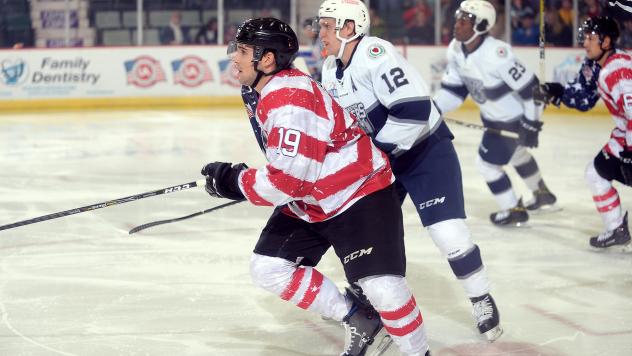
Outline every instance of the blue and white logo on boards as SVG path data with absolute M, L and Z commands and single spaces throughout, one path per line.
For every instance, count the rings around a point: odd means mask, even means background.
M 5 58 L 0 63 L 0 77 L 3 83 L 8 86 L 16 86 L 21 84 L 25 82 L 28 76 L 28 65 L 23 59 L 19 58 Z

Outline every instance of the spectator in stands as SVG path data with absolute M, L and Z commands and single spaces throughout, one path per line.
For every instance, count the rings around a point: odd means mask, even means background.
M 216 18 L 212 18 L 207 21 L 205 26 L 201 27 L 195 36 L 194 41 L 197 44 L 217 44 L 218 28 L 218 22 Z
M 413 21 L 412 26 L 407 28 L 406 35 L 409 44 L 434 44 L 434 24 L 430 22 L 430 18 L 427 18 L 422 15 L 418 13 L 415 17 L 415 20 Z
M 160 31 L 159 39 L 161 44 L 170 45 L 176 45 L 187 44 L 191 42 L 189 38 L 188 28 L 182 26 L 181 24 L 182 14 L 178 11 L 174 11 L 171 15 L 169 26 L 162 28 Z
M 559 46 L 565 46 L 569 47 L 572 46 L 573 36 L 572 30 L 571 26 L 566 25 L 561 18 L 559 13 L 553 10 L 554 11 L 547 10 L 545 14 L 545 35 L 546 45 Z
M 417 0 L 414 5 L 403 13 L 404 26 L 406 30 L 406 36 L 408 39 L 408 43 L 413 44 L 432 44 L 434 39 L 434 25 L 431 20 L 433 15 L 431 7 L 428 4 L 426 0 Z
M 586 18 L 590 18 L 599 16 L 601 13 L 601 9 L 598 0 L 584 0 L 584 7 L 583 5 L 584 10 L 583 14 Z
M 520 27 L 520 20 L 525 13 L 529 12 L 533 15 L 535 13 L 534 9 L 529 0 L 512 0 L 511 5 L 510 11 L 512 31 Z
M 395 44 L 401 45 L 405 43 L 405 29 L 402 25 L 402 17 L 404 12 L 412 6 L 412 0 L 374 0 L 370 2 L 370 10 L 373 9 L 375 15 L 379 16 L 383 25 L 385 37 L 380 37 L 390 41 Z M 373 14 L 369 13 L 369 18 L 373 21 Z M 371 35 L 374 36 L 373 28 L 371 28 Z M 372 22 L 370 27 L 374 27 Z M 363 1 L 367 4 L 367 0 Z M 380 30 L 378 27 L 378 34 Z
M 441 34 L 440 38 L 441 44 L 448 45 L 452 39 L 453 35 L 453 26 L 454 28 L 456 10 L 458 9 L 459 5 L 459 1 L 447 0 L 441 0 L 440 8 L 441 12 L 440 15 L 441 21 Z
M 512 33 L 512 44 L 518 45 L 522 45 L 531 46 L 538 45 L 539 41 L 539 27 L 534 18 L 534 13 L 531 11 L 525 11 L 520 18 L 519 25 Z
M 384 21 L 377 13 L 373 7 L 369 11 L 370 22 L 371 26 L 370 31 L 370 35 L 373 36 L 383 38 L 388 38 L 387 33 L 387 29 L 386 25 Z
M 559 6 L 560 7 L 558 11 L 559 16 L 564 25 L 572 27 L 574 15 L 573 9 L 573 5 L 571 0 L 561 0 L 561 2 Z M 553 10 L 554 12 L 554 9 L 550 9 Z

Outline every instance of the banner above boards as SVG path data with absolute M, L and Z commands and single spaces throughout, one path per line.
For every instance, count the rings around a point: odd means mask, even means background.
M 149 98 L 225 97 L 230 96 L 239 97 L 240 85 L 223 46 L 164 46 L 160 47 L 115 47 L 0 50 L 0 103 L 28 100 L 69 99 Z M 417 69 L 433 91 L 439 87 L 445 64 L 445 47 L 432 47 L 410 46 L 398 48 Z M 583 51 L 579 49 L 553 49 L 547 49 L 547 81 L 568 79 L 576 74 L 583 59 Z M 531 70 L 538 74 L 538 63 L 537 48 L 514 48 L 515 55 Z M 305 60 L 299 56 L 296 66 L 306 72 Z

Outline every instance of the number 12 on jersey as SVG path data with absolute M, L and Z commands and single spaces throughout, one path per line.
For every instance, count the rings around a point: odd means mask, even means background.
M 409 81 L 404 77 L 404 73 L 402 69 L 398 67 L 393 68 L 389 71 L 391 78 L 388 77 L 386 73 L 382 74 L 381 77 L 385 82 L 388 87 L 390 93 L 392 93 L 398 88 L 409 83 Z

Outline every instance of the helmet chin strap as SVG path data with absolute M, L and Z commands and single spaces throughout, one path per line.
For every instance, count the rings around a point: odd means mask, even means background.
M 257 68 L 259 61 L 252 61 L 254 69 L 257 73 L 257 75 L 250 87 L 254 88 L 264 76 L 271 76 L 275 74 L 284 69 L 285 68 L 279 68 L 277 67 L 276 69 L 269 73 L 265 73 Z
M 335 57 L 337 59 L 342 59 L 343 53 L 345 48 L 348 43 L 354 40 L 359 37 L 360 37 L 360 33 L 357 33 L 353 36 L 350 38 L 342 38 L 340 35 L 340 29 L 339 29 L 337 30 L 336 31 L 336 38 L 341 41 L 340 49 Z
M 598 63 L 598 62 L 602 61 L 601 60 L 606 54 L 607 53 L 614 50 L 614 49 L 612 46 L 611 49 L 604 49 L 602 46 L 602 42 L 600 39 L 599 45 L 602 52 L 600 56 L 596 59 L 594 61 Z
M 476 38 L 485 33 L 487 32 L 481 32 L 474 29 L 474 34 L 467 40 L 461 43 L 468 45 L 473 42 Z
M 256 69 L 256 65 L 255 68 L 256 72 L 257 70 L 257 75 L 253 83 L 249 86 L 253 88 L 256 87 L 259 82 L 264 75 L 265 74 L 261 71 Z

